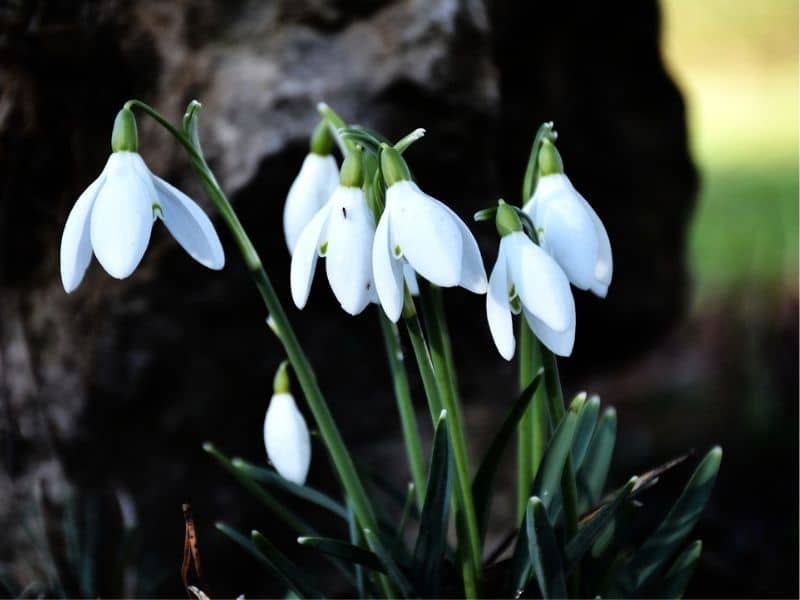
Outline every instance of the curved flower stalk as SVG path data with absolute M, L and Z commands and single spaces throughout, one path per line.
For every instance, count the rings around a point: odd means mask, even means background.
M 210 220 L 201 208 L 185 194 L 150 171 L 137 151 L 136 123 L 130 110 L 124 108 L 117 116 L 112 136 L 112 153 L 99 177 L 81 194 L 68 216 L 63 232 L 60 251 L 60 268 L 63 287 L 68 294 L 78 287 L 90 262 L 93 252 L 104 269 L 113 277 L 122 279 L 131 275 L 142 259 L 148 245 L 154 221 L 158 218 L 162 220 L 169 231 L 190 256 L 206 267 L 217 270 L 224 266 L 225 258 L 219 238 Z
M 560 155 L 550 139 L 544 138 L 538 156 L 539 179 L 533 195 L 522 209 L 529 215 L 536 227 L 541 247 L 557 261 L 573 285 L 581 289 L 590 290 L 599 297 L 606 297 L 613 273 L 613 262 L 610 241 L 602 221 L 586 200 L 573 186 L 564 172 Z
M 461 286 L 475 293 L 486 293 L 487 279 L 477 242 L 462 220 L 447 206 L 421 191 L 412 180 L 407 166 L 397 150 L 384 144 L 381 154 L 381 167 L 387 187 L 385 208 L 376 228 L 372 257 L 374 279 L 379 300 L 389 318 L 396 322 L 402 313 L 404 294 L 403 266 L 408 264 L 416 274 L 441 287 Z
M 501 201 L 496 214 L 497 229 L 501 236 L 498 258 L 490 276 L 486 303 L 487 317 L 491 333 L 500 354 L 508 361 L 514 356 L 516 344 L 513 328 L 512 315 L 522 313 L 536 337 L 550 350 L 559 356 L 570 356 L 574 344 L 576 320 L 575 306 L 568 279 L 557 263 L 525 234 L 520 221 L 513 209 Z
M 328 125 L 324 120 L 317 125 L 311 139 L 310 151 L 305 158 L 298 173 L 289 190 L 283 212 L 283 225 L 285 238 L 289 251 L 293 253 L 302 232 L 314 216 L 328 201 L 339 184 L 339 172 L 336 161 L 332 155 L 333 139 Z
M 288 364 L 285 360 L 276 372 L 273 388 L 273 395 L 266 413 L 263 429 L 265 447 L 269 459 L 279 474 L 286 479 L 300 485 L 304 484 L 309 470 L 311 455 L 310 436 L 305 419 L 298 409 L 289 387 Z
M 330 199 L 314 216 L 302 232 L 295 248 L 291 263 L 290 278 L 292 297 L 297 307 L 303 309 L 307 301 L 319 256 L 326 258 L 326 272 L 331 289 L 344 310 L 352 315 L 360 314 L 375 296 L 371 259 L 371 252 L 375 230 L 375 222 L 362 188 L 361 159 L 360 152 L 354 151 L 348 155 L 342 166 L 341 183 L 335 190 Z

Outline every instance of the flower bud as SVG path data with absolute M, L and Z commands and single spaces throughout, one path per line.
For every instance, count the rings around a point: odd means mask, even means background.
M 274 392 L 265 416 L 263 431 L 265 447 L 268 457 L 280 476 L 299 485 L 304 484 L 309 470 L 311 454 L 310 436 L 305 419 L 298 409 L 294 399 L 290 392 L 288 372 L 288 364 L 285 360 L 277 370 L 273 383 Z
M 402 181 L 408 181 L 412 180 L 409 168 L 399 152 L 394 148 L 385 143 L 381 145 L 381 168 L 385 182 L 387 187 L 391 187 L 395 183 Z
M 546 137 L 542 141 L 538 156 L 538 167 L 539 175 L 543 176 L 555 174 L 564 174 L 563 162 L 559 153 L 552 141 Z
M 115 119 L 111 139 L 112 152 L 128 151 L 133 152 L 138 152 L 138 135 L 136 121 L 133 112 L 128 108 L 124 107 L 118 113 Z

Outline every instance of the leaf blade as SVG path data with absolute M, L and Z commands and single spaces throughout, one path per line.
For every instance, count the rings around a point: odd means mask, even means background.
M 565 576 L 562 565 L 561 552 L 554 531 L 548 517 L 545 505 L 540 498 L 535 496 L 530 499 L 526 512 L 526 526 L 528 550 L 533 571 L 543 598 L 567 598 Z

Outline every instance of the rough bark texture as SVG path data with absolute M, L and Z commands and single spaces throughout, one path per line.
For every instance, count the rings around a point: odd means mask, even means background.
M 215 594 L 264 593 L 253 563 L 212 531 L 215 518 L 278 535 L 288 532 L 248 497 L 199 449 L 210 438 L 230 453 L 257 460 L 263 457 L 260 429 L 280 348 L 263 322 L 264 312 L 227 234 L 222 232 L 229 267 L 217 274 L 192 263 L 159 224 L 141 267 L 128 281 L 114 281 L 94 263 L 78 291 L 67 297 L 60 286 L 57 263 L 61 228 L 77 195 L 99 172 L 107 158 L 111 120 L 125 99 L 138 96 L 177 120 L 189 99 L 202 100 L 201 138 L 219 180 L 232 197 L 283 297 L 288 300 L 288 258 L 280 230 L 281 203 L 307 148 L 307 136 L 318 117 L 314 105 L 323 98 L 345 117 L 397 137 L 421 125 L 429 134 L 408 153 L 422 187 L 453 206 L 465 219 L 500 196 L 516 202 L 531 138 L 541 120 L 556 120 L 568 174 L 604 219 L 615 250 L 615 279 L 606 302 L 578 293 L 579 333 L 575 355 L 565 370 L 573 378 L 633 356 L 660 336 L 684 309 L 684 237 L 697 183 L 687 151 L 683 103 L 659 56 L 659 15 L 654 1 L 604 5 L 465 0 L 211 2 L 207 0 L 62 2 L 38 3 L 19 0 L 0 9 L 4 32 L 0 41 L 0 383 L 5 470 L 0 477 L 0 525 L 7 534 L 0 556 L 24 582 L 30 579 L 35 556 L 20 526 L 38 481 L 46 481 L 46 497 L 61 506 L 72 486 L 108 509 L 97 544 L 119 543 L 112 489 L 138 506 L 143 572 L 159 593 L 181 594 L 177 573 L 183 536 L 180 503 L 192 500 L 210 582 Z M 289 311 L 318 371 L 319 379 L 352 446 L 403 482 L 397 431 L 377 326 L 370 311 L 354 321 L 339 311 L 325 285 L 316 285 L 306 312 Z M 456 290 L 448 295 L 464 394 L 475 434 L 491 430 L 498 418 L 496 380 L 510 393 L 514 372 L 494 352 L 483 316 L 483 299 Z M 140 117 L 140 150 L 150 167 L 209 206 L 190 174 L 183 151 L 149 119 Z M 321 446 L 316 446 L 311 481 L 334 487 Z M 491 227 L 475 226 L 489 268 L 497 243 Z M 104 580 L 93 592 L 108 595 L 109 583 Z

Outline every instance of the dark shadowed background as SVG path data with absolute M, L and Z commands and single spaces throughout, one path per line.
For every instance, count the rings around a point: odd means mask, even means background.
M 140 269 L 126 281 L 111 280 L 94 262 L 77 292 L 66 296 L 58 278 L 58 250 L 63 223 L 78 194 L 98 175 L 108 155 L 111 122 L 125 99 L 139 97 L 177 121 L 190 99 L 203 101 L 200 134 L 210 162 L 254 240 L 281 295 L 288 302 L 288 257 L 279 222 L 283 200 L 306 151 L 318 101 L 325 100 L 346 118 L 397 137 L 419 126 L 429 133 L 407 155 L 422 188 L 451 205 L 464 219 L 501 196 L 517 203 L 531 138 L 543 120 L 555 120 L 567 173 L 605 221 L 614 249 L 615 275 L 607 300 L 576 292 L 579 324 L 575 353 L 560 363 L 569 393 L 589 388 L 618 409 L 620 437 L 612 474 L 614 483 L 694 447 L 700 453 L 719 442 L 725 453 L 716 491 L 696 534 L 705 540 L 703 557 L 688 593 L 697 596 L 794 596 L 798 593 L 797 6 L 792 0 L 585 3 L 460 0 L 90 1 L 10 0 L 0 5 L 0 439 L 3 449 L 0 477 L 0 583 L 70 595 L 109 595 L 122 543 L 120 505 L 138 526 L 124 588 L 128 595 L 181 596 L 182 502 L 193 503 L 206 575 L 213 595 L 283 595 L 283 589 L 212 527 L 216 520 L 267 532 L 300 562 L 308 561 L 284 528 L 200 449 L 208 439 L 230 454 L 265 462 L 261 428 L 280 348 L 264 323 L 265 314 L 227 232 L 219 228 L 229 261 L 224 271 L 211 273 L 189 259 L 158 224 Z M 288 308 L 346 438 L 356 455 L 402 487 L 408 477 L 374 311 L 352 319 L 339 310 L 326 285 L 317 282 L 304 313 Z M 457 289 L 446 293 L 472 448 L 482 452 L 513 397 L 515 370 L 496 354 L 485 322 L 483 299 Z M 144 115 L 139 120 L 141 152 L 150 167 L 198 199 L 212 213 L 179 146 Z M 513 456 L 509 456 L 503 487 L 494 504 L 494 540 L 504 536 L 513 512 Z M 75 522 L 84 560 L 83 579 L 64 576 L 74 546 L 60 525 Z M 336 489 L 321 448 L 316 446 L 310 480 L 323 488 Z M 497 251 L 493 227 L 474 225 L 488 267 Z M 666 506 L 688 467 L 652 497 L 653 506 Z M 424 435 L 430 436 L 421 389 L 413 382 Z

